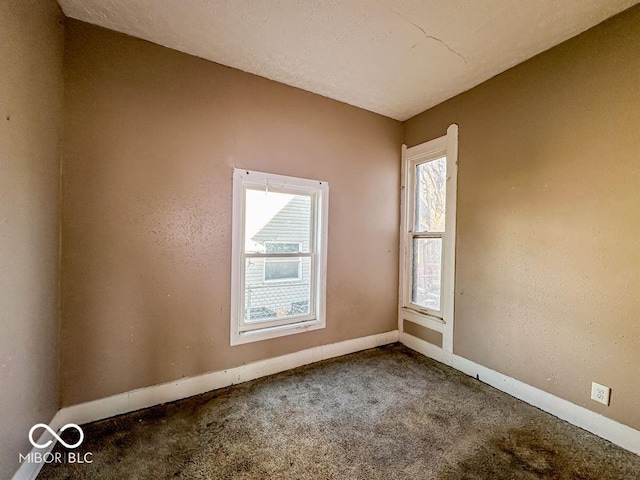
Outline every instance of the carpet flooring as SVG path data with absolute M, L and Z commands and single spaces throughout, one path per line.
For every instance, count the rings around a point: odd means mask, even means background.
M 640 457 L 460 373 L 396 344 L 321 362 L 184 400 L 85 425 L 85 441 L 76 453 L 92 452 L 92 464 L 46 464 L 38 479 L 388 479 L 569 479 L 573 480 L 640 479 Z M 58 444 L 55 451 L 65 451 Z

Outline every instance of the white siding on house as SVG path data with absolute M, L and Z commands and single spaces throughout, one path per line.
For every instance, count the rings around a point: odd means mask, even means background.
M 247 320 L 308 313 L 308 308 L 310 297 L 310 258 L 300 258 L 300 279 L 265 281 L 265 258 L 251 258 L 247 259 L 245 278 L 245 307 Z M 309 252 L 310 246 L 311 216 L 311 198 L 307 196 L 296 195 L 278 212 L 271 219 L 251 240 L 263 246 L 266 252 L 266 244 L 279 242 L 300 244 L 300 252 Z

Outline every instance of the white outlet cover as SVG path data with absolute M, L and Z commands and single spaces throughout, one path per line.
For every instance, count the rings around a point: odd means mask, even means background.
M 592 382 L 591 399 L 608 406 L 610 401 L 610 388 L 606 386 L 599 384 L 595 382 Z

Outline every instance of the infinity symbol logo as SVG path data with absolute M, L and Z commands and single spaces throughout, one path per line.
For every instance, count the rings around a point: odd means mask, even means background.
M 76 443 L 72 444 L 66 443 L 48 424 L 38 423 L 31 428 L 29 432 L 29 440 L 34 447 L 42 449 L 47 448 L 53 442 L 53 438 L 42 444 L 38 444 L 36 440 L 34 440 L 33 435 L 36 430 L 41 427 L 48 431 L 48 432 L 64 446 L 69 449 L 78 447 L 84 441 L 84 431 L 76 424 L 70 423 L 63 426 L 59 431 L 61 435 L 66 429 L 73 428 L 78 431 L 80 438 Z

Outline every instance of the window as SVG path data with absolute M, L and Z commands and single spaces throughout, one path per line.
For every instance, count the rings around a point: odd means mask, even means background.
M 455 264 L 455 224 L 457 177 L 457 125 L 452 125 L 447 131 L 447 135 L 423 144 L 403 150 L 403 172 L 401 265 L 399 323 L 400 333 L 404 319 L 443 333 L 443 350 L 452 351 L 454 270 Z
M 328 182 L 289 177 L 239 169 L 234 169 L 233 184 L 233 215 L 231 344 L 234 345 L 317 329 L 325 327 L 325 311 L 328 191 Z
M 446 156 L 434 159 L 420 159 L 418 163 L 411 166 L 412 183 L 414 184 L 413 199 L 414 210 L 413 229 L 408 232 L 412 239 L 412 287 L 411 304 L 440 314 L 442 282 L 442 242 L 445 230 L 446 194 Z

